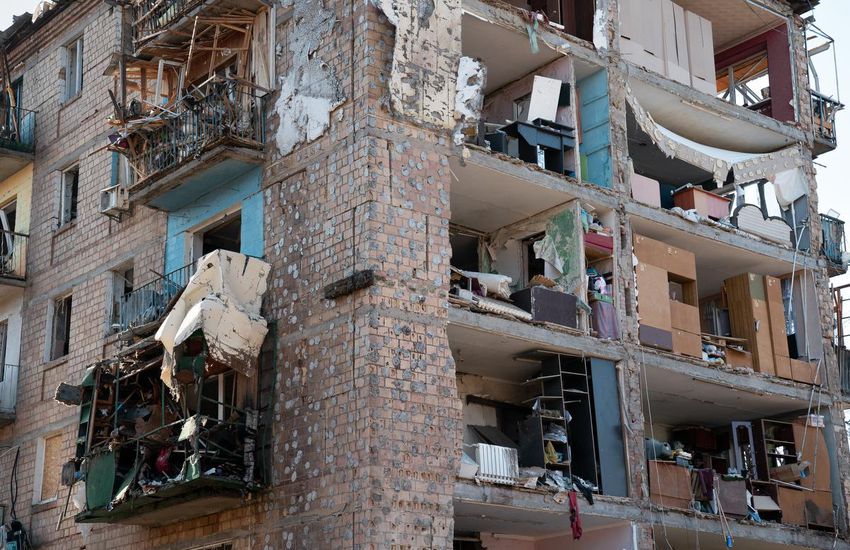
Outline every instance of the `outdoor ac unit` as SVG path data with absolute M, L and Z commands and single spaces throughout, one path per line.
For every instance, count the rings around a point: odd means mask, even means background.
M 101 204 L 100 213 L 108 215 L 115 215 L 129 210 L 129 199 L 127 189 L 120 185 L 115 185 L 101 190 Z

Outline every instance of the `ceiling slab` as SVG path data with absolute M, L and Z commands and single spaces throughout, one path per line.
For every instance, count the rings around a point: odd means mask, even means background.
M 462 50 L 464 56 L 481 59 L 487 69 L 485 94 L 498 89 L 534 71 L 563 56 L 564 55 L 546 46 L 543 42 L 539 41 L 539 50 L 536 54 L 532 52 L 527 34 L 516 32 L 491 23 L 465 12 L 462 21 Z
M 698 292 L 701 298 L 720 293 L 724 279 L 743 273 L 753 273 L 762 275 L 781 276 L 791 273 L 794 267 L 792 263 L 778 258 L 753 253 L 753 251 L 725 244 L 719 241 L 684 232 L 664 224 L 635 216 L 631 216 L 634 232 L 695 253 L 696 259 Z
M 703 550 L 727 550 L 725 538 L 719 531 L 715 533 L 700 532 L 696 530 L 657 526 L 653 528 L 656 542 L 659 548 L 668 548 L 672 550 L 686 550 L 696 548 Z M 761 550 L 765 548 L 766 541 L 757 539 L 746 539 L 735 535 L 733 547 L 737 550 Z M 792 544 L 781 544 L 782 550 L 804 550 L 811 547 Z M 776 543 L 778 548 L 780 543 Z
M 451 202 L 452 223 L 487 233 L 491 232 L 572 200 L 574 196 L 560 189 L 544 187 L 529 180 L 508 174 L 495 168 L 469 162 L 462 163 L 458 157 L 450 157 L 450 166 L 456 178 L 451 186 L 450 198 Z
M 682 425 L 701 425 L 709 427 L 727 426 L 731 421 L 745 421 L 783 414 L 807 408 L 807 401 L 780 395 L 737 390 L 726 386 L 703 381 L 684 373 L 676 372 L 663 368 L 644 364 L 645 378 L 641 379 L 643 408 L 647 419 L 651 418 L 653 423 L 673 426 Z
M 769 11 L 744 0 L 713 0 L 709 2 L 702 0 L 675 0 L 678 5 L 712 22 L 712 32 L 715 52 L 720 52 L 746 39 L 760 34 L 786 21 Z
M 744 119 L 719 114 L 688 100 L 671 90 L 662 88 L 643 80 L 637 76 L 633 76 L 628 79 L 630 87 L 641 106 L 650 114 L 657 123 L 682 136 L 704 145 L 746 153 L 766 153 L 776 151 L 794 143 L 791 137 Z M 749 116 L 758 117 L 757 113 L 745 112 Z
M 544 510 L 494 505 L 455 499 L 454 503 L 455 521 L 455 530 L 460 531 L 493 533 L 516 536 L 540 538 L 569 534 L 569 513 L 566 507 L 562 513 L 549 512 Z M 630 529 L 630 523 L 612 518 L 592 515 L 593 507 L 584 505 L 581 509 L 582 525 L 585 531 L 606 527 L 619 526 Z
M 520 355 L 541 348 L 528 341 L 499 334 L 494 334 L 449 323 L 447 331 L 451 350 L 455 360 L 457 372 L 478 375 L 508 381 L 520 382 L 533 378 L 541 369 L 540 363 L 515 358 Z

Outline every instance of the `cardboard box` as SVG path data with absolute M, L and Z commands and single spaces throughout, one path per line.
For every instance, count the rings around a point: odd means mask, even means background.
M 753 369 L 752 354 L 747 351 L 741 351 L 726 347 L 726 363 L 733 367 Z
M 657 207 L 661 207 L 660 185 L 657 180 L 634 173 L 631 177 L 631 184 L 632 196 L 636 201 L 650 206 Z
M 672 334 L 673 352 L 697 358 L 702 358 L 702 343 L 700 335 L 676 329 L 672 329 Z
M 673 198 L 675 205 L 685 210 L 695 209 L 701 216 L 718 220 L 729 216 L 730 199 L 715 194 L 696 187 L 692 187 L 675 192 Z
M 670 300 L 671 324 L 672 328 L 698 335 L 700 332 L 700 316 L 698 307 L 686 304 L 679 301 Z
M 774 355 L 774 365 L 775 375 L 782 378 L 787 379 L 793 379 L 792 375 L 791 358 L 785 357 L 778 355 Z
M 653 327 L 668 332 L 672 329 L 670 307 L 668 296 L 668 287 L 667 272 L 659 267 L 641 262 L 635 269 L 638 294 L 637 299 L 640 324 Z
M 791 375 L 790 378 L 796 381 L 811 384 L 819 384 L 820 375 L 817 376 L 818 380 L 815 379 L 817 367 L 817 362 L 810 362 L 805 360 L 789 359 Z
M 810 475 L 810 463 L 806 461 L 802 461 L 798 463 L 790 464 L 770 469 L 770 478 L 788 483 L 792 483 Z

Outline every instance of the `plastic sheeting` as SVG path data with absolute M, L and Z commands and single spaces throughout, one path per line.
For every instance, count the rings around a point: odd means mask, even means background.
M 177 302 L 165 318 L 155 336 L 165 349 L 161 379 L 173 388 L 172 375 L 180 351 L 179 346 L 198 330 L 203 332 L 208 351 L 208 360 L 223 364 L 247 376 L 252 376 L 267 329 L 266 321 L 260 315 L 261 300 L 267 288 L 267 277 L 271 266 L 261 260 L 233 252 L 218 250 L 199 258 L 197 269 Z

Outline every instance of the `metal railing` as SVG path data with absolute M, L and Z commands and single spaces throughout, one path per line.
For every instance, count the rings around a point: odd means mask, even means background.
M 829 142 L 834 145 L 837 144 L 835 129 L 835 114 L 844 107 L 841 103 L 812 90 L 811 93 L 813 126 L 814 126 L 815 137 Z
M 189 280 L 194 273 L 194 262 L 160 277 L 159 277 L 123 296 L 119 302 L 119 317 L 117 329 L 121 331 L 139 327 L 160 320 L 167 312 L 167 308 L 172 299 L 188 284 Z
M 820 214 L 823 240 L 822 249 L 823 255 L 831 262 L 835 264 L 842 264 L 842 257 L 845 247 L 844 222 L 841 220 L 825 214 Z
M 207 86 L 205 95 L 199 99 L 190 93 L 157 119 L 133 132 L 132 138 L 136 143 L 140 153 L 130 156 L 130 161 L 136 171 L 137 185 L 156 178 L 222 143 L 260 149 L 264 146 L 264 132 L 263 99 L 253 88 L 229 80 L 212 82 Z
M 10 231 L 0 230 L 0 278 L 23 280 L 26 278 L 26 255 L 27 251 L 28 235 L 17 233 Z
M 10 107 L 7 105 L 0 105 L 0 148 L 29 153 L 34 152 L 35 137 L 36 115 L 34 111 L 29 110 L 18 107 Z
M 134 44 L 136 48 L 154 38 L 194 8 L 202 4 L 203 0 L 144 0 L 133 3 L 132 23 Z
M 0 412 L 5 413 L 11 413 L 15 411 L 18 380 L 18 365 L 6 364 L 0 366 L 2 369 L 2 378 L 0 378 Z

